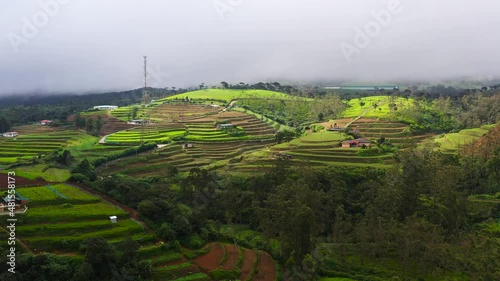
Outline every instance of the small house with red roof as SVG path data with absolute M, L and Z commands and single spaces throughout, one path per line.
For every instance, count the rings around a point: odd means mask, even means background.
M 369 147 L 371 144 L 370 140 L 369 140 L 362 138 L 357 138 L 359 139 L 351 140 L 346 140 L 342 142 L 342 148 L 346 148 L 363 147 Z

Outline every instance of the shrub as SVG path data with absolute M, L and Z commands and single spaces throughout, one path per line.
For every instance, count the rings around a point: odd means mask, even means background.
M 205 241 L 198 235 L 191 235 L 191 236 L 187 238 L 184 244 L 187 248 L 196 249 L 198 249 L 202 247 L 205 243 Z
M 210 276 L 216 280 L 238 280 L 239 276 L 241 275 L 241 271 L 237 269 L 233 270 L 227 271 L 221 269 L 217 269 L 210 272 Z

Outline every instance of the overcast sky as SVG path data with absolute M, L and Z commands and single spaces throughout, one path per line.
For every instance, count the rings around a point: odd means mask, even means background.
M 230 83 L 268 81 L 305 81 L 349 79 L 359 81 L 394 81 L 400 79 L 437 79 L 462 76 L 474 78 L 496 77 L 500 76 L 500 16 L 500 0 L 242 0 L 12 0 L 2 2 L 0 16 L 0 95 L 35 92 L 58 93 L 65 92 L 82 93 L 95 91 L 126 90 L 142 87 L 143 55 L 147 55 L 150 73 L 148 83 L 157 87 L 183 87 L 197 85 L 202 82 L 212 85 L 224 80 Z

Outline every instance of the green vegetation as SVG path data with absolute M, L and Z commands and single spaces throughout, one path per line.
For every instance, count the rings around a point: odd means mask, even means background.
M 38 165 L 27 166 L 23 166 L 17 167 L 11 170 L 15 171 L 16 175 L 31 179 L 41 178 L 49 182 L 62 182 L 68 180 L 71 176 L 70 170 L 58 168 L 53 168 L 47 165 L 43 164 L 36 164 Z
M 19 161 L 42 156 L 64 147 L 68 146 L 68 142 L 75 139 L 79 136 L 77 132 L 73 131 L 57 131 L 59 132 L 54 132 L 35 134 L 23 134 L 21 131 L 19 137 L 6 139 L 1 142 L 0 151 L 1 162 L 11 162 L 13 158 L 17 158 Z
M 200 90 L 177 95 L 171 96 L 164 99 L 158 100 L 158 102 L 169 100 L 182 99 L 186 99 L 186 97 L 191 100 L 191 99 L 200 100 L 216 100 L 228 102 L 235 99 L 273 99 L 288 100 L 292 98 L 292 97 L 286 94 L 272 91 L 264 90 L 247 90 L 225 89 L 209 89 L 205 90 Z
M 359 116 L 363 116 L 369 118 L 388 118 L 392 114 L 400 110 L 408 107 L 412 105 L 414 99 L 408 99 L 399 97 L 391 96 L 370 96 L 365 98 L 351 99 L 348 103 L 348 107 L 342 115 L 345 118 L 354 118 Z
M 67 255 L 17 255 L 20 261 L 19 271 L 35 280 L 187 280 L 339 280 L 499 280 L 500 214 L 500 157 L 498 127 L 490 125 L 498 121 L 498 96 L 486 91 L 479 95 L 471 94 L 461 99 L 433 98 L 408 92 L 378 92 L 375 96 L 343 100 L 339 96 L 314 88 L 302 93 L 275 83 L 223 85 L 224 89 L 200 90 L 166 98 L 146 107 L 124 106 L 112 114 L 122 120 L 145 118 L 157 123 L 131 128 L 114 119 L 105 144 L 98 143 L 100 138 L 73 130 L 76 121 L 57 127 L 28 126 L 18 139 L 1 139 L 3 168 L 12 164 L 21 184 L 17 188 L 18 195 L 29 199 L 27 212 L 17 214 L 16 234 L 21 246 L 38 254 L 43 251 Z M 365 138 L 370 141 L 369 147 L 340 147 L 343 140 Z M 92 195 L 67 182 L 83 185 L 118 202 Z M 101 118 L 105 127 L 106 114 L 86 112 L 80 118 Z M 215 125 L 229 123 L 235 128 L 216 130 Z M 232 99 L 238 99 L 231 110 L 221 110 Z M 335 122 L 340 127 L 350 124 L 347 128 L 329 132 Z M 51 182 L 47 185 L 27 180 L 41 178 Z M 442 142 L 442 150 L 435 150 L 431 142 Z M 0 232 L 3 248 L 8 233 Z M 0 268 L 5 272 L 5 256 L 0 259 Z M 117 224 L 109 221 L 111 215 L 119 216 Z M 7 155 L 9 151 L 26 153 L 20 156 Z M 253 86 L 272 90 L 249 90 Z M 39 277 L 29 276 L 35 269 Z M 296 94 L 291 96 L 273 90 Z M 434 140 L 434 135 L 447 133 Z
M 444 152 L 455 152 L 459 149 L 465 145 L 473 142 L 483 136 L 489 132 L 489 130 L 493 129 L 496 125 L 485 125 L 479 128 L 469 129 L 464 129 L 457 133 L 448 133 L 437 137 L 434 140 L 435 143 L 439 144 L 439 148 Z
M 148 142 L 167 143 L 171 141 L 175 138 L 185 135 L 185 130 L 183 130 L 172 128 L 159 128 L 155 127 L 151 128 L 146 127 L 144 128 L 136 128 L 115 133 L 111 135 L 106 138 L 106 143 L 115 144 L 139 144 L 143 142 Z

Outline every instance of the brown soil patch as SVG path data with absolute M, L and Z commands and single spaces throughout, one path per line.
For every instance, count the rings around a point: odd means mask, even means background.
M 253 263 L 255 259 L 256 254 L 255 251 L 249 250 L 245 250 L 243 253 L 244 258 L 243 263 L 241 270 L 240 280 L 246 280 L 250 273 L 253 267 Z
M 239 248 L 236 246 L 227 244 L 225 245 L 224 246 L 225 250 L 227 253 L 227 258 L 225 262 L 223 263 L 222 268 L 224 270 L 233 270 L 235 267 L 239 257 Z
M 254 281 L 274 281 L 276 277 L 276 273 L 275 266 L 274 262 L 271 256 L 267 253 L 263 252 L 258 252 L 260 253 L 258 265 L 258 272 L 255 276 Z
M 224 247 L 223 247 L 219 244 L 214 243 L 209 245 L 210 249 L 210 251 L 206 254 L 195 259 L 195 263 L 203 269 L 209 271 L 211 271 L 217 269 L 223 256 L 224 256 Z
M 16 175 L 15 178 L 14 176 L 15 180 L 16 187 L 38 186 L 42 186 L 47 184 L 48 183 L 44 180 L 39 178 L 34 180 L 29 179 L 19 176 Z M 0 173 L 0 189 L 7 189 L 8 183 L 8 175 L 6 174 Z

